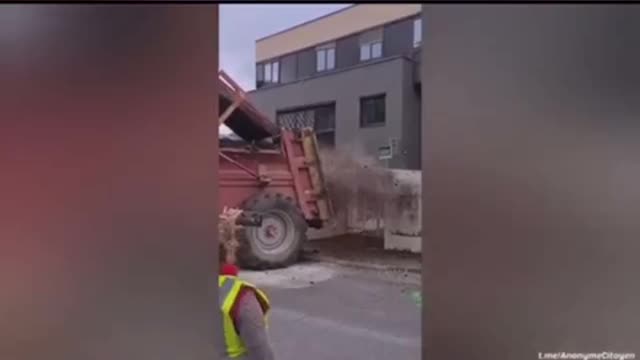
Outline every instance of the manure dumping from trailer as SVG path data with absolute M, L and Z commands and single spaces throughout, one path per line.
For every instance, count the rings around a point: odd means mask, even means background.
M 382 214 L 384 204 L 388 195 L 386 190 L 392 183 L 393 179 L 390 172 L 378 166 L 375 159 L 357 152 L 343 151 L 332 149 L 323 149 L 320 154 L 323 159 L 323 171 L 328 190 L 335 212 L 344 212 L 355 206 Z
M 327 192 L 336 214 L 341 214 L 348 218 L 357 217 L 356 222 L 367 221 L 376 221 L 378 230 L 383 227 L 382 220 L 385 216 L 385 208 L 397 198 L 406 197 L 412 197 L 417 195 L 411 184 L 402 181 L 395 176 L 394 171 L 380 166 L 376 158 L 366 154 L 362 149 L 356 147 L 349 149 L 340 150 L 334 149 L 321 149 L 320 153 L 323 160 L 323 171 L 327 187 Z

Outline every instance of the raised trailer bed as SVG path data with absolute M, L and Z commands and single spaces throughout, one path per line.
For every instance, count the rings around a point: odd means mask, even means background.
M 219 125 L 225 124 L 236 136 L 222 136 L 220 140 L 219 159 L 219 197 L 220 211 L 225 207 L 241 208 L 246 214 L 244 223 L 248 225 L 243 232 L 238 257 L 241 266 L 245 268 L 258 269 L 285 267 L 297 261 L 306 238 L 307 227 L 320 228 L 330 219 L 332 212 L 322 172 L 316 137 L 312 129 L 290 130 L 282 129 L 257 110 L 246 98 L 244 91 L 224 72 L 219 71 L 220 89 L 219 101 L 220 109 Z

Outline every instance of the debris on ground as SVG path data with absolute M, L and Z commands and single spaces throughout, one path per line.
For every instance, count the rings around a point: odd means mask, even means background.
M 276 269 L 265 272 L 261 271 L 241 270 L 240 275 L 243 279 L 255 285 L 267 288 L 280 288 L 295 289 L 310 288 L 339 276 L 341 272 L 335 265 L 323 263 L 309 262 L 304 262 L 284 268 Z
M 399 251 L 384 249 L 384 239 L 377 237 L 366 236 L 357 234 L 348 234 L 330 238 L 313 240 L 307 243 L 303 254 L 306 259 L 314 260 L 319 260 L 348 265 L 349 263 L 366 265 L 372 268 L 406 271 L 417 273 L 421 273 L 421 255 L 407 251 Z
M 384 249 L 384 239 L 379 237 L 369 236 L 358 234 L 347 234 L 334 237 L 309 241 L 305 250 L 309 253 L 332 255 L 347 259 L 366 260 L 373 258 L 398 259 L 409 259 L 419 261 L 421 260 L 421 254 L 413 253 L 409 251 Z

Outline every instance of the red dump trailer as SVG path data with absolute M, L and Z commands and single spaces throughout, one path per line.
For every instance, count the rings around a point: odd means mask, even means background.
M 240 237 L 241 245 L 237 256 L 242 267 L 252 269 L 263 269 L 285 267 L 297 261 L 305 241 L 307 228 L 322 228 L 332 215 L 331 205 L 327 195 L 316 138 L 312 129 L 281 129 L 249 102 L 244 91 L 223 71 L 219 71 L 219 126 L 226 125 L 233 133 L 221 134 L 219 141 L 219 196 L 220 212 L 225 207 L 241 208 L 244 212 L 244 228 Z

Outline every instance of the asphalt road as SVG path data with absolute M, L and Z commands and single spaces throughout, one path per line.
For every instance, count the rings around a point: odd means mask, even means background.
M 274 345 L 277 360 L 386 360 L 390 359 L 417 360 L 421 358 L 421 347 L 420 308 L 413 296 L 420 288 L 402 275 L 381 273 L 361 270 L 357 271 L 320 263 L 306 263 L 282 270 L 268 272 L 242 273 L 241 276 L 266 290 L 272 300 L 273 310 L 270 317 L 270 336 Z

